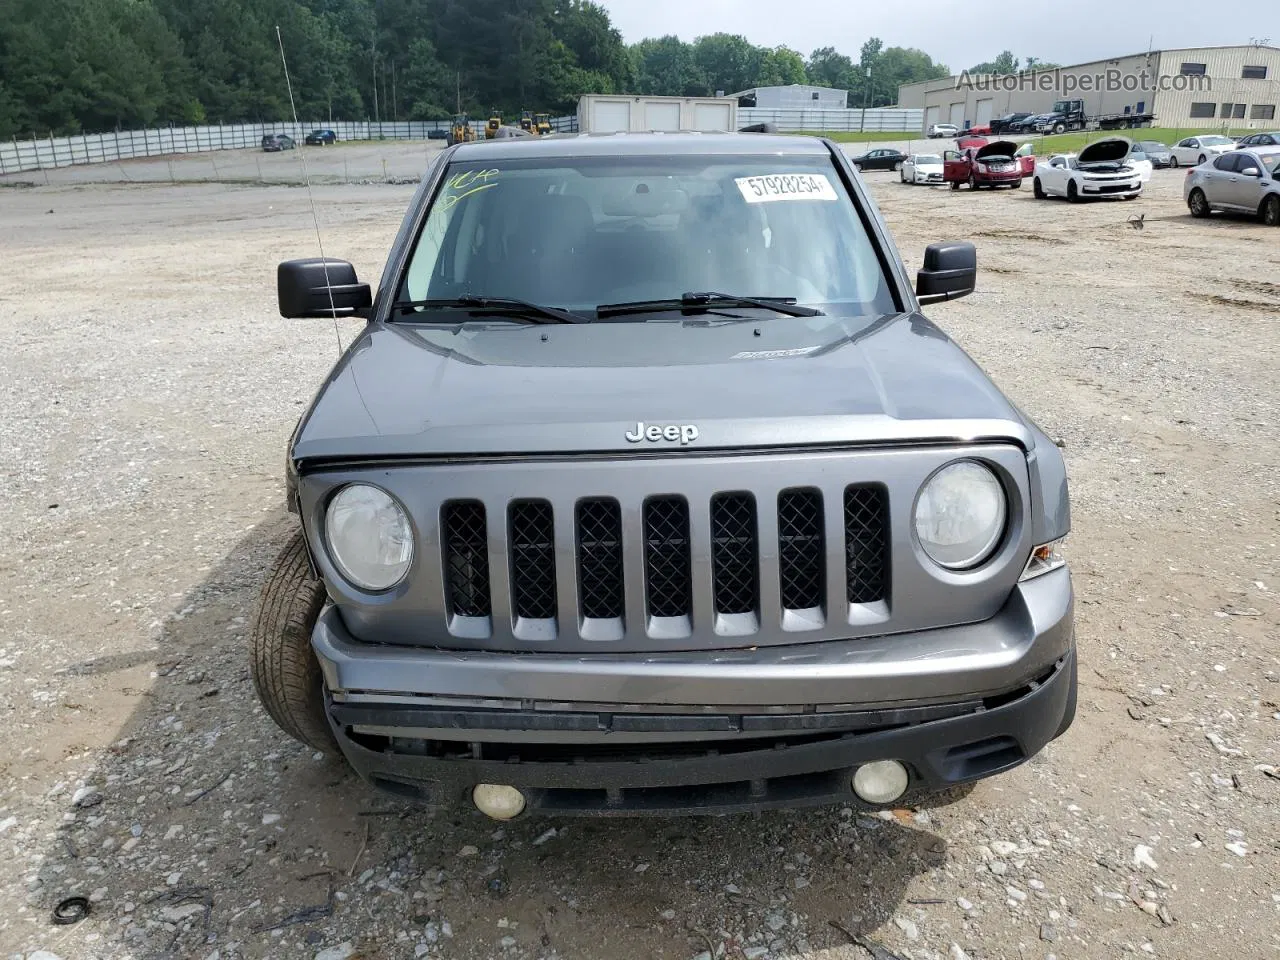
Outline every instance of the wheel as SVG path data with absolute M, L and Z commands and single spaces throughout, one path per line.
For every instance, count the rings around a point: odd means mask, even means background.
M 978 184 L 976 180 L 975 175 L 971 172 L 968 179 L 968 185 L 970 190 L 978 190 Z
M 250 673 L 260 701 L 275 723 L 286 733 L 312 748 L 331 753 L 337 753 L 337 745 L 324 712 L 323 680 L 319 664 L 311 648 L 312 630 L 325 602 L 326 592 L 323 584 L 312 576 L 303 532 L 297 529 L 275 561 L 257 604 L 249 637 Z
M 951 189 L 954 191 L 959 190 L 960 185 L 959 181 L 951 181 Z
M 1022 184 L 1022 180 L 1021 179 L 1014 181 L 1011 185 L 1012 189 L 1020 189 Z
M 1068 183 L 1067 192 L 1067 200 L 1073 203 L 1078 202 L 1080 198 L 1076 184 L 1073 180 Z
M 1280 226 L 1280 195 L 1273 194 L 1264 200 L 1259 213 L 1259 217 L 1263 224 L 1269 226 Z
M 1198 164 L 1203 165 L 1206 161 L 1206 155 L 1202 154 L 1199 157 Z
M 1169 164 L 1170 168 L 1175 169 L 1179 167 L 1179 163 L 1178 159 L 1176 155 L 1171 155 Z
M 1197 218 L 1204 218 L 1209 216 L 1211 211 L 1206 197 L 1201 189 L 1195 187 L 1188 198 L 1188 205 L 1191 215 Z
M 902 167 L 902 161 L 894 161 L 893 168 L 891 168 L 895 171 L 901 171 Z
M 903 184 L 907 183 L 907 179 L 905 175 L 905 171 L 900 171 L 900 180 Z
M 1033 194 L 1036 199 L 1045 199 L 1047 196 L 1043 189 L 1040 179 L 1037 176 L 1033 181 Z
M 1056 134 L 1063 134 L 1066 130 L 1066 124 L 1060 121 L 1055 123 L 1053 127 L 1053 132 Z

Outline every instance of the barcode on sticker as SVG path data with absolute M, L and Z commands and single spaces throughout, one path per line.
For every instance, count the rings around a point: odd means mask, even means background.
M 735 181 L 746 203 L 755 203 L 794 200 L 836 201 L 838 196 L 831 182 L 825 174 L 777 174 L 738 178 Z

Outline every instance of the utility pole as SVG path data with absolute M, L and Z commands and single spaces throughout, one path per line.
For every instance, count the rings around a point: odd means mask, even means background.
M 456 113 L 461 114 L 461 72 L 457 70 L 456 77 Z
M 393 120 L 398 122 L 398 101 L 396 83 L 396 74 L 395 61 L 393 60 L 391 64 L 392 82 L 392 94 Z
M 865 131 L 865 115 L 867 108 L 871 84 L 872 69 L 870 65 L 866 69 L 864 89 L 864 100 L 860 120 L 860 132 Z

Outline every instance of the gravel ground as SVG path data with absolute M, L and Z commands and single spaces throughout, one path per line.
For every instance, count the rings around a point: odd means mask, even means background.
M 0 753 L 0 950 L 19 957 L 586 958 L 1059 958 L 1280 956 L 1280 645 L 1276 598 L 1280 583 L 1276 413 L 1280 410 L 1280 233 L 1243 220 L 1190 221 L 1181 202 L 1181 173 L 1160 171 L 1140 201 L 1083 206 L 1033 201 L 1029 190 L 995 193 L 907 187 L 886 173 L 868 177 L 911 265 L 931 239 L 973 238 L 983 266 L 976 295 L 929 311 L 1065 449 L 1072 477 L 1075 527 L 1069 546 L 1079 595 L 1080 705 L 1075 727 L 1031 763 L 938 806 L 870 816 L 848 809 L 667 821 L 528 820 L 500 827 L 473 814 L 433 815 L 374 793 L 337 764 L 300 747 L 274 729 L 253 698 L 242 642 L 258 583 L 290 527 L 281 505 L 283 444 L 300 410 L 337 355 L 332 322 L 279 320 L 274 311 L 274 263 L 315 252 L 305 191 L 283 187 L 64 185 L 2 192 L 0 246 L 7 269 L 0 380 L 3 505 L 0 528 L 0 714 L 14 733 Z M 353 259 L 363 277 L 375 277 L 412 188 L 352 185 L 317 189 L 329 254 Z M 72 926 L 50 924 L 50 907 L 73 893 L 91 900 L 92 916 Z M 1142 233 L 1125 222 L 1145 212 Z

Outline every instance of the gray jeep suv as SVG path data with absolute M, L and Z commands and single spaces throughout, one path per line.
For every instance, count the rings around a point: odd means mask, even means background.
M 1056 547 L 1069 530 L 1067 482 L 1061 453 L 919 309 L 972 291 L 977 265 L 970 243 L 930 245 L 913 289 L 879 212 L 841 150 L 826 140 L 749 134 L 559 136 L 453 146 L 433 159 L 403 221 L 375 295 L 342 260 L 293 260 L 278 267 L 279 308 L 285 317 L 363 316 L 368 321 L 304 413 L 289 444 L 287 498 L 300 523 L 267 582 L 252 631 L 252 673 L 263 704 L 282 729 L 315 748 L 338 751 L 376 787 L 437 805 L 463 799 L 490 816 L 710 812 L 831 802 L 883 806 L 1004 771 L 1030 758 L 1073 721 L 1076 683 L 1072 582 Z

